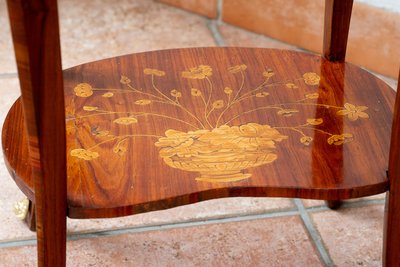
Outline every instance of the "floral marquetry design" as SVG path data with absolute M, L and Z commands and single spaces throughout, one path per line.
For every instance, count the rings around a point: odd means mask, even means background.
M 336 135 L 332 135 L 332 136 L 328 138 L 327 143 L 331 145 L 341 145 L 352 140 L 353 136 L 352 134 L 348 133 L 343 133 L 345 134 Z
M 159 76 L 160 77 L 165 75 L 165 72 L 157 69 L 153 69 L 147 68 L 143 70 L 144 74 L 149 75 Z M 129 82 L 131 81 L 128 78 Z M 126 76 L 121 76 L 124 77 Z
M 332 111 L 336 119 L 346 117 L 352 122 L 359 118 L 368 119 L 367 107 L 348 103 L 342 106 L 319 104 L 320 91 L 316 91 L 321 79 L 316 72 L 306 72 L 290 79 L 279 78 L 280 74 L 269 68 L 265 68 L 259 75 L 261 83 L 252 88 L 246 83 L 246 75 L 253 69 L 245 64 L 239 64 L 227 67 L 223 71 L 239 84 L 214 85 L 213 67 L 209 65 L 202 64 L 181 70 L 178 74 L 182 84 L 163 89 L 160 83 L 167 87 L 169 72 L 153 68 L 144 68 L 142 74 L 149 79 L 150 89 L 136 89 L 133 78 L 121 72 L 120 89 L 106 88 L 96 88 L 88 83 L 77 84 L 73 90 L 76 98 L 98 97 L 109 98 L 105 101 L 112 101 L 119 95 L 133 94 L 134 99 L 130 103 L 138 110 L 107 110 L 98 105 L 84 105 L 81 111 L 86 112 L 74 120 L 96 116 L 118 116 L 109 121 L 121 130 L 101 129 L 97 126 L 92 125 L 92 135 L 100 141 L 90 148 L 75 148 L 70 151 L 70 156 L 88 161 L 102 157 L 99 147 L 108 143 L 112 143 L 112 152 L 119 157 L 124 157 L 131 153 L 128 140 L 132 138 L 151 138 L 163 161 L 167 166 L 184 171 L 195 172 L 197 181 L 210 182 L 234 182 L 250 178 L 253 175 L 245 170 L 273 163 L 279 160 L 279 146 L 293 136 L 299 148 L 307 149 L 319 138 L 327 147 L 342 146 L 356 138 L 352 133 L 332 132 L 323 116 L 304 115 L 302 119 L 298 119 L 306 107 L 317 107 L 328 112 Z M 161 135 L 154 132 L 149 132 L 148 127 L 141 127 L 142 120 L 146 117 L 156 117 L 165 120 L 165 125 L 173 121 L 175 126 L 166 128 Z M 247 119 L 246 114 L 257 113 L 266 118 L 271 117 L 267 124 Z M 297 99 L 283 100 L 279 97 L 275 97 L 277 90 L 285 90 Z M 167 106 L 179 110 L 178 115 L 170 115 Z M 118 133 L 129 129 L 136 134 L 124 134 Z M 258 105 L 245 105 L 249 101 L 253 101 Z M 183 125 L 185 130 L 180 129 L 175 125 Z M 223 76 L 222 72 L 214 76 Z M 162 83 L 156 79 L 163 79 Z
M 308 85 L 318 85 L 320 81 L 320 76 L 313 72 L 308 72 L 304 74 L 303 73 L 303 78 L 305 83 Z
M 202 130 L 183 132 L 172 130 L 168 130 L 165 137 L 160 138 L 155 144 L 160 150 L 160 154 L 166 164 L 172 167 L 188 171 L 194 171 L 199 172 L 201 176 L 195 179 L 202 181 L 210 181 L 229 182 L 245 179 L 252 175 L 241 172 L 245 169 L 262 165 L 272 162 L 278 158 L 275 152 L 275 144 L 287 138 L 287 137 L 268 125 L 262 125 L 254 123 L 249 123 L 244 125 L 231 127 L 226 125 L 221 126 L 212 130 Z
M 247 69 L 247 66 L 244 64 L 240 64 L 242 65 L 238 65 L 231 67 L 229 67 L 228 70 L 230 73 L 237 73 L 243 71 Z
M 75 149 L 70 152 L 70 154 L 71 156 L 76 157 L 80 159 L 89 160 L 95 159 L 99 157 L 99 154 L 97 152 L 91 151 L 84 149 Z
M 206 65 L 199 65 L 198 67 L 190 68 L 189 71 L 186 71 L 182 72 L 182 77 L 190 79 L 204 79 L 212 75 L 212 69 L 210 66 Z
M 132 117 L 122 117 L 120 118 L 119 118 L 113 121 L 113 122 L 118 124 L 127 125 L 135 123 L 139 122 L 138 121 L 136 118 Z
M 338 116 L 339 115 L 347 116 L 351 121 L 354 121 L 358 119 L 359 118 L 365 118 L 365 119 L 369 118 L 369 116 L 365 111 L 369 108 L 365 106 L 356 106 L 352 104 L 348 103 L 345 103 L 344 105 L 344 109 L 337 112 Z
M 88 97 L 92 95 L 93 95 L 92 85 L 85 83 L 79 83 L 74 89 L 74 93 L 75 91 L 76 96 L 83 97 Z

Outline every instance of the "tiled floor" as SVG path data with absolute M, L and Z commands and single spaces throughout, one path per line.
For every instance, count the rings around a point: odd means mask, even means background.
M 323 201 L 249 198 L 239 198 L 215 200 L 169 210 L 109 220 L 69 220 L 68 266 L 334 266 L 381 266 L 384 194 L 373 197 L 350 201 L 339 211 L 332 211 L 326 208 Z M 112 0 L 60 0 L 63 63 L 65 68 L 89 61 L 133 52 L 176 47 L 225 45 L 294 48 L 289 45 L 213 21 L 149 0 L 122 0 L 117 2 Z M 9 176 L 5 168 L 3 158 L 0 153 L 0 266 L 34 266 L 36 262 L 35 237 L 13 214 L 13 204 L 23 197 Z M 0 0 L 0 98 L 0 124 L 4 120 L 7 110 L 18 96 L 18 84 L 4 0 Z M 393 79 L 383 78 L 394 88 L 396 83 Z

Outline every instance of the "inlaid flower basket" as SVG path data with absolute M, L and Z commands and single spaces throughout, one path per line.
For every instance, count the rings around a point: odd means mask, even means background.
M 200 176 L 196 180 L 212 182 L 233 182 L 249 178 L 251 174 L 242 172 L 246 169 L 270 163 L 277 159 L 276 148 L 275 144 L 288 137 L 281 134 L 275 129 L 267 125 L 262 125 L 255 123 L 249 123 L 241 126 L 230 126 L 224 125 L 212 130 L 201 130 L 185 132 L 173 130 L 169 130 L 165 133 L 167 137 L 161 137 L 155 145 L 161 148 L 159 152 L 165 163 L 171 167 L 187 171 L 199 172 Z

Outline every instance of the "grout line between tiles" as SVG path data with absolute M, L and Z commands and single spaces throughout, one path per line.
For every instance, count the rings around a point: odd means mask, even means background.
M 68 234 L 68 240 L 76 240 L 88 238 L 95 238 L 99 237 L 120 235 L 125 234 L 146 232 L 150 231 L 165 230 L 180 228 L 184 228 L 198 226 L 222 223 L 226 223 L 247 221 L 263 219 L 282 217 L 292 216 L 299 215 L 299 212 L 296 210 L 287 210 L 285 211 L 275 211 L 261 214 L 241 216 L 225 218 L 215 219 L 211 219 L 198 221 L 188 222 L 182 222 L 165 224 L 149 226 L 133 227 L 124 228 L 120 229 L 106 230 L 82 233 L 72 233 Z M 17 247 L 21 246 L 34 245 L 36 244 L 36 240 L 31 238 L 29 239 L 9 241 L 0 242 L 0 249 L 3 248 Z
M 290 216 L 299 215 L 299 212 L 296 210 L 289 210 L 287 211 L 275 212 L 262 214 L 252 215 L 233 217 L 218 219 L 212 219 L 199 221 L 189 222 L 182 222 L 167 224 L 151 226 L 136 227 L 119 229 L 100 231 L 87 233 L 71 234 L 67 240 L 75 240 L 85 238 L 89 238 L 98 237 L 119 235 L 123 234 L 138 233 L 150 231 L 165 230 L 180 228 L 184 228 L 214 224 L 249 221 L 264 219 Z
M 18 76 L 18 74 L 16 73 L 0 73 L 0 79 L 7 78 L 17 78 Z
M 215 42 L 216 42 L 217 46 L 225 46 L 225 42 L 224 39 L 220 33 L 218 27 L 217 22 L 214 20 L 208 20 L 207 25 L 212 35 Z
M 339 209 L 339 210 L 345 208 L 353 208 L 366 206 L 370 205 L 385 204 L 385 199 L 371 199 L 369 200 L 362 200 L 354 202 L 344 202 L 342 206 Z M 330 211 L 331 209 L 324 205 L 320 205 L 318 206 L 308 207 L 304 209 L 308 212 L 314 213 L 312 212 Z
M 217 0 L 217 7 L 216 5 L 217 11 L 217 16 L 216 20 L 218 23 L 222 22 L 222 18 L 223 6 L 223 0 Z
M 315 227 L 302 202 L 300 199 L 294 199 L 293 201 L 297 208 L 303 221 L 304 225 L 316 247 L 325 266 L 330 267 L 331 267 L 335 266 L 328 253 L 323 243 L 322 244 L 322 239 Z
M 68 240 L 77 240 L 85 238 L 94 238 L 102 236 L 110 236 L 131 233 L 136 233 L 159 230 L 165 230 L 178 228 L 182 228 L 205 225 L 221 223 L 237 222 L 254 220 L 289 216 L 300 215 L 303 213 L 311 212 L 311 213 L 331 210 L 324 205 L 306 208 L 302 205 L 301 209 L 296 201 L 295 203 L 297 210 L 290 209 L 282 211 L 278 210 L 260 214 L 246 215 L 241 215 L 225 218 L 206 219 L 199 221 L 183 222 L 137 227 L 132 227 L 110 230 L 104 230 L 89 232 L 77 232 L 68 234 Z M 36 239 L 28 238 L 30 239 L 4 241 L 0 241 L 0 249 L 3 248 L 23 246 L 34 245 L 36 244 Z M 385 199 L 380 199 L 376 200 L 361 200 L 356 202 L 346 203 L 341 208 L 351 208 L 369 205 L 384 204 Z M 311 219 L 309 217 L 308 220 L 312 225 Z M 316 238 L 320 238 L 318 234 Z M 308 228 L 306 229 L 310 232 Z
M 5 248 L 17 247 L 24 246 L 36 245 L 37 243 L 36 239 L 35 239 L 29 238 L 31 239 L 16 240 L 12 241 L 0 242 L 0 249 Z

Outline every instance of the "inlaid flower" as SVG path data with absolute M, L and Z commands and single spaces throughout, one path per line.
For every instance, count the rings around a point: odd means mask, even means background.
M 92 135 L 100 137 L 109 136 L 109 131 L 105 130 L 100 130 L 99 127 L 93 127 L 91 130 Z
M 337 112 L 336 114 L 339 115 L 347 116 L 351 121 L 354 121 L 358 119 L 359 118 L 365 118 L 365 119 L 369 118 L 369 115 L 365 112 L 363 112 L 369 108 L 365 106 L 356 106 L 352 104 L 348 103 L 345 103 L 344 105 L 344 109 Z
M 305 94 L 305 97 L 308 99 L 315 99 L 319 98 L 319 93 L 308 93 L 310 94 Z
M 126 147 L 120 146 L 115 146 L 113 149 L 113 151 L 114 153 L 120 155 L 118 156 L 122 156 L 126 153 L 127 149 Z
M 224 89 L 224 93 L 228 95 L 232 94 L 233 93 L 233 89 L 229 87 L 225 87 Z
M 135 117 L 123 117 L 119 118 L 113 121 L 113 122 L 118 124 L 127 125 L 135 123 L 139 122 L 138 121 Z
M 286 83 L 285 86 L 290 89 L 294 89 L 299 87 L 293 83 Z
M 148 99 L 141 99 L 134 102 L 136 105 L 147 105 L 152 103 L 152 101 Z
M 94 111 L 98 110 L 98 107 L 92 106 L 83 106 L 83 110 L 88 111 Z
M 349 133 L 345 133 L 343 134 L 337 135 L 333 135 L 328 138 L 327 140 L 328 144 L 333 145 L 341 145 L 348 142 L 352 141 L 353 137 L 353 135 Z
M 303 136 L 300 138 L 300 142 L 306 146 L 310 145 L 313 140 L 313 138 L 309 136 Z
M 81 97 L 88 97 L 92 95 L 93 93 L 93 89 L 91 85 L 87 83 L 81 83 L 77 85 L 76 85 L 74 89 L 75 95 Z
M 127 77 L 123 75 L 121 75 L 120 83 L 125 84 L 130 84 L 131 82 L 131 80 Z
M 182 97 L 182 93 L 175 89 L 171 90 L 170 94 L 174 97 L 178 98 Z
M 109 98 L 114 96 L 115 95 L 111 92 L 107 92 L 103 94 L 102 97 Z
M 182 77 L 190 79 L 204 79 L 212 75 L 212 69 L 210 66 L 206 65 L 199 65 L 198 67 L 190 68 L 189 71 L 186 71 L 182 72 Z
M 165 133 L 166 137 L 162 137 L 154 144 L 158 147 L 161 147 L 160 154 L 163 158 L 177 156 L 181 158 L 193 157 L 194 156 L 215 153 L 213 154 L 226 153 L 228 157 L 232 152 L 259 151 L 266 153 L 271 153 L 275 148 L 275 143 L 287 139 L 287 136 L 281 134 L 275 129 L 267 125 L 261 125 L 254 123 L 249 123 L 241 126 L 232 126 L 224 125 L 214 129 L 212 131 L 206 130 L 198 130 L 193 132 L 189 131 L 188 133 L 173 130 L 169 130 Z M 231 155 L 238 159 L 244 157 L 240 153 L 236 154 Z
M 312 125 L 319 125 L 323 123 L 323 119 L 321 118 L 310 118 L 306 120 L 307 124 Z
M 100 126 L 93 126 L 91 129 L 91 134 L 95 136 L 102 137 L 111 135 L 108 133 L 110 132 L 106 130 L 102 130 L 98 127 Z
M 287 138 L 287 136 L 280 134 L 277 130 L 273 128 L 268 125 L 260 125 L 256 123 L 249 123 L 244 125 L 238 126 L 231 126 L 224 125 L 218 128 L 213 129 L 211 132 L 204 135 L 198 141 L 203 141 L 208 140 L 214 145 L 226 150 L 232 149 L 239 148 L 243 149 L 247 151 L 253 151 L 261 149 L 265 151 L 271 150 L 275 148 L 275 142 L 279 142 Z
M 113 151 L 114 153 L 120 155 L 118 156 L 122 156 L 127 152 L 127 148 L 124 141 L 120 141 L 122 142 L 118 142 L 113 148 Z
M 272 69 L 268 69 L 262 73 L 263 76 L 268 79 L 269 78 L 275 75 L 274 71 Z
M 214 102 L 213 102 L 212 106 L 214 107 L 212 108 L 219 109 L 224 107 L 224 101 L 222 100 L 218 100 Z
M 195 138 L 197 133 L 199 133 L 210 132 L 207 130 L 201 130 L 194 132 L 189 132 L 187 133 L 170 129 L 165 132 L 166 137 L 162 137 L 154 144 L 158 147 L 164 147 L 168 146 L 175 147 L 180 145 L 188 140 L 188 138 Z
M 76 157 L 80 159 L 89 160 L 95 159 L 99 157 L 99 154 L 96 152 L 84 149 L 74 149 L 70 151 L 70 155 L 74 157 Z
M 165 75 L 165 72 L 157 69 L 145 68 L 144 70 L 144 74 L 149 75 L 160 76 L 158 77 L 163 76 Z
M 199 89 L 193 88 L 191 90 L 191 95 L 193 96 L 197 96 L 195 97 L 200 96 L 202 95 L 202 93 Z
M 259 98 L 262 98 L 267 96 L 270 94 L 267 92 L 259 92 L 258 94 L 257 92 L 255 96 Z
M 320 81 L 320 76 L 313 72 L 308 72 L 303 74 L 303 78 L 304 82 L 308 85 L 318 85 Z
M 234 66 L 228 68 L 228 71 L 231 73 L 237 73 L 243 71 L 247 69 L 247 66 L 245 64 L 242 64 Z
M 287 117 L 289 117 L 293 115 L 294 113 L 298 113 L 299 111 L 295 109 L 282 109 L 278 111 L 277 114 L 280 115 Z

